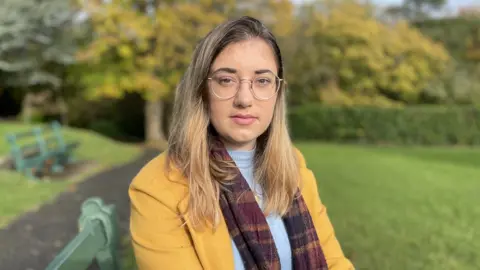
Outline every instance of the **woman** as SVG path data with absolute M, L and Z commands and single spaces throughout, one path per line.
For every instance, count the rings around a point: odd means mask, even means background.
M 335 236 L 324 205 L 320 201 L 314 176 L 306 166 L 302 154 L 294 148 L 290 140 L 286 123 L 285 82 L 281 53 L 274 37 L 262 23 L 249 16 L 221 24 L 207 35 L 196 48 L 192 61 L 177 89 L 168 149 L 146 165 L 133 180 L 129 190 L 131 201 L 131 235 L 137 264 L 140 270 L 187 269 L 227 270 L 236 269 L 328 269 L 354 269 L 345 257 Z

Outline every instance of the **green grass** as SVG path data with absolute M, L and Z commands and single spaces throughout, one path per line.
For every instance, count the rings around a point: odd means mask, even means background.
M 297 143 L 299 148 L 305 156 L 309 167 L 315 173 L 319 186 L 320 196 L 328 208 L 328 212 L 345 253 L 351 258 L 357 269 L 410 269 L 458 269 L 467 270 L 480 269 L 480 168 L 480 150 L 462 148 L 376 147 L 311 143 Z
M 131 241 L 130 235 L 126 235 L 128 236 L 123 236 L 120 241 L 121 241 L 120 246 L 121 252 L 120 257 L 120 261 L 121 269 L 124 270 L 138 270 Z
M 307 159 L 308 167 L 316 174 L 322 201 L 328 207 L 328 211 L 338 238 L 346 255 L 352 260 L 357 269 L 380 270 L 411 270 L 418 269 L 457 270 L 480 269 L 480 207 L 480 149 L 452 148 L 392 147 L 381 147 L 311 143 L 296 143 Z M 125 253 L 123 263 L 129 270 L 134 264 L 133 252 L 126 237 L 124 241 Z
M 135 146 L 116 142 L 90 131 L 76 129 L 66 128 L 64 129 L 67 140 L 76 140 L 80 142 L 80 145 L 75 153 L 76 158 L 82 160 L 93 160 L 100 164 L 97 168 L 82 175 L 77 175 L 69 181 L 41 182 L 36 183 L 29 181 L 24 177 L 16 172 L 0 170 L 0 227 L 4 226 L 14 218 L 25 211 L 32 210 L 43 203 L 52 199 L 59 193 L 67 189 L 74 182 L 108 167 L 122 164 L 136 158 L 140 153 L 140 148 Z M 9 146 L 4 138 L 7 133 L 12 131 L 16 132 L 24 130 L 32 127 L 17 123 L 5 122 L 0 122 L 0 156 L 4 156 L 8 154 Z

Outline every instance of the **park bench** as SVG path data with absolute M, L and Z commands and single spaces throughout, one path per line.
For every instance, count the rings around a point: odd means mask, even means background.
M 120 263 L 117 254 L 117 247 L 119 243 L 118 226 L 115 205 L 105 205 L 101 199 L 97 197 L 92 197 L 83 202 L 81 209 L 81 214 L 78 221 L 79 225 L 79 232 L 56 256 L 47 267 L 46 270 L 84 270 L 89 268 L 95 261 L 101 270 L 120 270 Z
M 10 146 L 10 153 L 13 167 L 19 172 L 24 174 L 31 179 L 36 179 L 40 175 L 52 172 L 56 173 L 64 170 L 65 166 L 73 162 L 73 158 L 72 151 L 80 144 L 77 142 L 66 142 L 61 130 L 61 125 L 56 120 L 50 124 L 43 127 L 38 126 L 26 131 L 7 134 L 7 140 Z

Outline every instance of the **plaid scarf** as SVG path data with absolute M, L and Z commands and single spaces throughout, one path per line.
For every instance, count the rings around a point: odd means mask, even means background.
M 246 270 L 277 270 L 281 269 L 278 255 L 274 241 L 264 214 L 257 202 L 254 195 L 245 179 L 236 166 L 236 179 L 223 187 L 220 196 L 220 204 L 229 232 L 241 255 Z M 292 251 L 293 269 L 298 270 L 323 270 L 328 268 L 324 255 L 309 212 L 301 194 L 298 192 L 289 211 L 282 218 L 288 234 Z M 226 161 L 233 161 L 221 142 L 217 141 L 213 145 L 212 152 L 213 158 L 220 158 Z

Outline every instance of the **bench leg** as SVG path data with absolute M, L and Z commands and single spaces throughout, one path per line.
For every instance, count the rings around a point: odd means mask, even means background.
M 74 163 L 75 161 L 75 159 L 72 153 L 67 151 L 67 152 L 62 153 L 59 158 L 59 163 L 62 165 L 69 165 Z
M 68 164 L 73 164 L 76 160 L 73 153 L 72 149 L 67 148 L 65 154 L 64 152 L 65 163 Z
M 74 156 L 70 153 L 68 153 L 66 157 L 66 164 L 70 164 L 69 165 L 74 163 L 76 160 Z
M 52 164 L 52 172 L 55 173 L 60 173 L 64 171 L 64 167 L 62 165 L 58 164 L 54 164 L 53 166 Z
M 23 172 L 23 173 L 29 180 L 37 182 L 38 181 L 38 177 L 35 174 L 35 169 L 33 168 L 26 168 Z
M 101 270 L 118 270 L 121 268 L 118 264 L 118 259 L 116 256 L 116 251 L 112 250 L 111 251 L 111 247 L 106 250 L 100 251 L 96 257 L 98 265 Z

